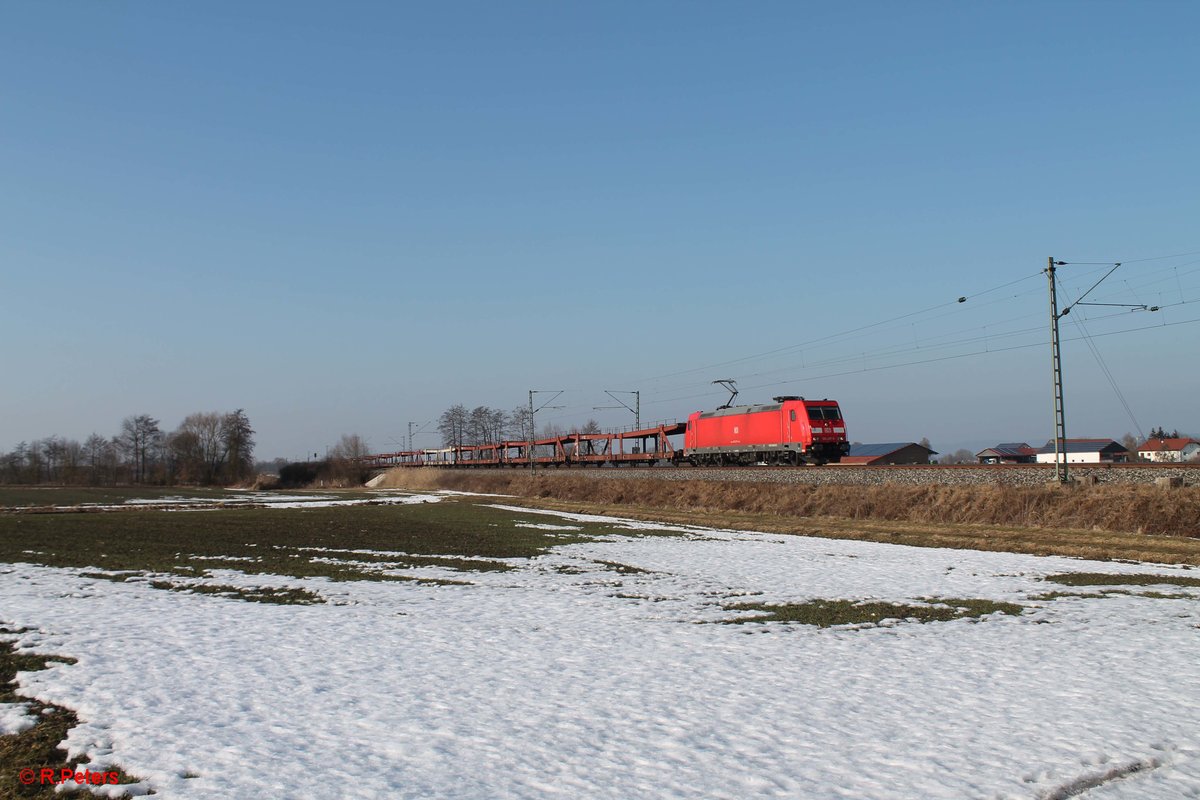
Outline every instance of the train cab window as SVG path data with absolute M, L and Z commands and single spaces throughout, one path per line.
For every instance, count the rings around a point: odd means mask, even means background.
M 826 420 L 837 421 L 841 419 L 840 411 L 837 406 L 827 407 L 829 406 L 810 406 L 808 409 L 809 420 L 816 421 Z

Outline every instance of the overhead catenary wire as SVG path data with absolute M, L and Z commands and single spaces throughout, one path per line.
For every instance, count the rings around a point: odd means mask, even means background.
M 802 380 L 817 380 L 869 372 L 875 372 L 904 367 L 949 361 L 983 355 L 1006 352 L 1045 346 L 1045 341 L 1036 342 L 950 355 L 935 358 L 921 359 L 867 368 L 861 368 L 807 376 Z M 1167 323 L 1093 334 L 1094 338 L 1113 336 L 1153 329 L 1200 323 L 1200 317 Z M 772 388 L 794 384 L 800 379 L 766 383 L 743 387 L 745 389 L 753 389 Z M 667 402 L 674 402 L 711 396 L 712 392 L 708 392 L 654 402 L 653 404 L 661 404 Z M 1079 341 L 1083 339 L 1081 335 L 1074 337 L 1064 337 L 1063 341 Z
M 821 343 L 821 351 L 825 351 L 831 346 L 859 340 L 873 334 L 881 334 L 902 329 L 915 331 L 915 322 L 906 323 L 901 321 L 890 327 L 885 327 L 889 322 L 911 318 L 914 314 L 907 315 L 824 337 Z M 706 386 L 711 382 L 707 378 L 673 385 L 651 389 L 646 393 L 651 396 L 675 392 L 683 388 Z M 818 341 L 805 342 L 806 348 L 796 352 L 805 368 L 824 362 L 820 359 L 813 361 L 808 354 L 811 346 Z M 1005 302 L 1039 291 L 1039 289 L 1018 293 L 1006 298 L 999 298 L 980 305 L 984 307 L 998 303 Z M 933 321 L 944 319 L 964 313 L 961 309 L 930 317 L 925 321 Z M 858 351 L 855 357 L 861 357 L 863 353 L 872 358 L 879 351 L 871 349 L 865 351 Z M 963 330 L 977 330 L 983 327 L 994 326 L 998 323 L 989 323 L 985 325 L 976 325 Z M 779 348 L 774 354 L 781 355 L 796 348 Z M 1017 317 L 1009 317 L 1009 321 L 1038 315 L 1030 314 Z M 745 362 L 764 358 L 761 353 L 759 357 L 742 359 Z M 743 378 L 758 373 L 742 374 Z M 772 372 L 790 368 L 775 368 Z M 957 305 L 957 302 L 943 305 Z M 866 329 L 874 329 L 870 334 Z M 924 341 L 930 341 L 928 335 Z
M 848 339 L 861 332 L 927 313 L 940 308 L 956 305 L 959 301 L 951 301 L 938 304 L 868 324 L 785 347 L 722 362 L 712 365 L 667 373 L 650 380 L 660 380 L 664 378 L 683 375 L 718 366 L 726 366 L 780 354 L 819 343 L 827 344 L 838 339 Z M 707 381 L 698 381 L 693 384 L 677 384 L 672 386 L 652 388 L 647 394 L 652 395 L 675 394 L 681 387 L 706 385 Z M 1012 280 L 974 295 L 978 297 L 994 292 L 1040 275 L 1039 273 Z M 1137 263 L 1198 254 L 1200 250 L 1168 256 L 1160 256 L 1127 260 L 1121 263 Z M 1073 265 L 1096 266 L 1111 268 L 1115 262 L 1069 262 Z M 1078 276 L 1098 273 L 1102 270 L 1086 270 Z M 991 321 L 980 324 L 979 330 L 994 325 Z M 1035 291 L 1013 295 L 1013 298 Z
M 912 344 L 891 345 L 880 349 L 856 352 L 809 361 L 804 366 L 805 371 L 847 363 L 860 363 L 904 354 L 919 350 L 938 350 L 992 340 L 1010 339 L 1019 335 L 1038 334 L 1040 343 L 1044 328 L 1041 324 L 1007 330 L 999 326 L 985 325 L 944 334 L 940 337 L 928 338 L 919 346 Z M 679 391 L 695 386 L 708 384 L 684 384 L 676 387 L 674 392 L 663 391 L 659 394 L 671 394 L 668 398 L 652 401 L 658 403 L 714 394 L 710 392 L 696 394 L 686 393 L 680 396 Z M 796 365 L 787 365 L 774 369 L 738 375 L 739 380 L 797 371 Z M 1101 321 L 1128 318 L 1128 311 L 1091 317 L 1092 321 Z M 788 382 L 821 378 L 821 375 L 807 374 L 803 377 L 795 378 Z M 1013 322 L 1042 315 L 1032 313 L 1007 320 Z M 979 330 L 977 335 L 965 336 L 957 335 Z M 937 339 L 954 335 L 953 339 L 942 341 Z M 863 367 L 845 373 L 863 372 Z M 1165 304 L 1163 309 L 1179 304 Z
M 1081 333 L 1086 344 L 1117 397 L 1134 427 L 1138 432 L 1140 438 L 1144 439 L 1145 435 L 1125 396 L 1089 332 L 1086 325 L 1086 319 L 1076 315 L 1071 319 Z
M 807 356 L 806 349 L 861 338 L 869 332 L 885 332 L 889 324 L 900 323 L 915 328 L 916 322 L 904 322 L 943 309 L 961 306 L 966 299 L 974 300 L 1040 276 L 1042 273 L 1033 273 L 975 293 L 837 332 L 790 345 L 698 367 L 679 370 L 639 379 L 651 384 L 646 392 L 648 405 L 660 405 L 678 400 L 681 389 L 707 387 L 711 384 L 708 377 L 695 381 L 661 385 L 664 380 L 737 364 L 744 364 L 798 351 L 802 370 L 838 362 L 838 358 L 813 360 Z M 1042 291 L 1036 287 L 1010 296 L 927 317 L 926 321 L 941 319 L 960 313 L 977 313 L 980 308 L 1011 301 Z M 1005 338 L 1015 334 L 996 330 L 1002 324 L 1041 315 L 1033 313 L 1017 317 L 1009 316 L 999 324 L 991 319 L 965 331 L 979 330 L 986 338 Z M 891 346 L 881 349 L 869 349 L 845 356 L 842 360 L 868 361 L 905 350 Z M 764 376 L 797 369 L 795 364 L 762 371 L 742 374 L 739 378 Z M 1125 264 L 1138 263 L 1200 254 L 1195 251 L 1173 255 L 1124 260 Z M 949 334 L 916 340 L 925 347 L 937 350 L 937 340 Z M 1111 268 L 1115 261 L 1103 262 L 1070 262 L 1074 266 L 1095 266 Z M 967 343 L 980 337 L 967 337 L 946 343 L 944 347 Z M 684 395 L 684 399 L 708 396 L 713 392 L 698 392 Z M 1076 271 L 1076 277 L 1098 274 L 1103 270 Z M 566 411 L 588 409 L 594 406 L 581 404 L 577 407 L 569 406 Z M 1165 271 L 1170 273 L 1178 270 L 1169 266 Z M 554 415 L 560 419 L 568 414 Z
M 952 300 L 938 303 L 928 307 L 857 327 L 851 329 L 759 353 L 698 367 L 682 370 L 641 379 L 645 381 L 656 380 L 727 366 L 819 344 L 851 334 L 921 315 L 937 309 L 964 303 L 973 297 L 983 296 L 1037 276 L 1035 273 L 971 295 L 961 295 Z
M 1142 263 L 1150 261 L 1165 260 L 1172 258 L 1185 257 L 1196 255 L 1200 255 L 1200 250 L 1193 251 L 1169 255 L 1150 257 L 1135 259 L 1124 259 L 1120 262 L 1124 264 Z
M 825 336 L 802 343 L 737 359 L 731 362 L 723 362 L 724 365 L 759 360 L 803 347 L 809 347 L 820 342 L 824 348 L 831 344 L 864 338 L 870 332 L 881 333 L 891 330 L 896 330 L 901 326 L 883 327 L 892 322 L 902 321 L 941 308 L 961 305 L 956 301 L 940 304 Z M 1035 287 L 1028 290 L 1005 297 L 927 317 L 925 321 L 929 322 L 964 313 L 977 313 L 980 308 L 1006 302 L 1042 292 L 1042 287 Z M 648 397 L 677 393 L 681 389 L 705 386 L 709 385 L 709 379 L 705 378 L 694 382 L 678 383 L 665 387 L 652 387 L 647 392 Z M 974 299 L 1038 276 L 1027 276 L 975 294 Z M 1007 316 L 1006 321 L 1040 317 L 1041 312 L 1022 315 L 1017 317 Z M 989 321 L 965 330 L 981 330 L 995 326 L 997 323 Z M 1077 275 L 1081 277 L 1098 274 L 1104 270 L 1085 270 Z M 702 368 L 667 373 L 668 376 L 688 374 Z M 806 349 L 800 349 L 799 354 L 805 362 L 809 361 Z M 1113 262 L 1094 262 L 1095 265 L 1111 268 Z M 868 357 L 873 356 L 875 352 L 869 349 L 865 353 Z M 740 376 L 744 378 L 760 373 L 750 373 Z M 777 372 L 787 368 L 778 368 L 768 372 Z M 915 327 L 916 322 L 904 324 Z M 861 358 L 862 350 L 854 357 Z M 813 363 L 807 363 L 803 366 L 810 367 Z M 1074 266 L 1081 262 L 1072 262 Z

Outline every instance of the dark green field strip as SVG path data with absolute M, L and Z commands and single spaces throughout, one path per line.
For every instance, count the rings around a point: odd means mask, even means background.
M 130 487 L 120 488 L 98 487 L 0 487 L 0 508 L 59 507 L 85 505 L 116 505 L 131 500 L 145 500 L 150 501 L 180 497 L 198 501 L 209 502 L 231 497 L 231 492 L 225 489 L 211 488 L 192 488 Z
M 1176 575 L 1163 575 L 1143 573 L 1137 574 L 1080 573 L 1063 573 L 1045 576 L 1044 580 L 1064 585 L 1077 587 L 1096 586 L 1137 586 L 1170 585 L 1188 587 L 1200 587 L 1200 577 L 1192 577 Z
M 591 540 L 589 532 L 544 531 L 515 525 L 520 514 L 463 502 L 445 502 L 433 504 L 334 507 L 305 509 L 227 509 L 203 512 L 140 511 L 88 514 L 0 515 L 0 561 L 33 563 L 59 567 L 98 567 L 108 571 L 182 572 L 202 573 L 208 569 L 229 568 L 244 572 L 308 577 L 321 576 L 339 580 L 381 579 L 380 567 L 352 563 L 394 561 L 401 566 L 436 566 L 464 570 L 497 567 L 486 559 L 529 558 L 546 552 L 550 547 Z M 349 550 L 369 550 L 410 554 L 414 557 L 354 554 Z M 610 531 L 605 526 L 592 526 L 596 534 Z M 332 553 L 303 548 L 328 548 Z
M 996 613 L 1019 615 L 1025 610 L 1021 605 L 980 599 L 955 599 L 923 599 L 920 605 L 870 601 L 859 602 L 847 600 L 817 600 L 801 603 L 772 604 L 768 603 L 744 603 L 725 605 L 725 610 L 759 612 L 755 615 L 722 621 L 728 624 L 787 622 L 823 627 L 842 625 L 873 625 L 888 619 L 897 619 L 909 622 L 927 623 L 965 618 L 979 618 Z

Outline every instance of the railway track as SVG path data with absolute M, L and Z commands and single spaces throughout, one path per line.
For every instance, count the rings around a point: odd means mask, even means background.
M 913 485 L 998 485 L 1031 486 L 1044 485 L 1054 479 L 1054 464 L 990 465 L 838 465 L 785 467 L 775 466 L 693 466 L 688 464 L 648 466 L 628 464 L 617 466 L 574 465 L 537 466 L 537 475 L 573 475 L 608 479 L 713 480 L 824 485 L 870 485 L 893 483 Z M 1070 476 L 1083 484 L 1154 484 L 1159 478 L 1177 478 L 1186 486 L 1200 486 L 1200 464 L 1147 463 L 1071 465 Z M 509 472 L 510 467 L 469 467 L 486 472 Z M 440 469 L 465 469 L 448 465 Z M 529 470 L 527 464 L 515 469 Z

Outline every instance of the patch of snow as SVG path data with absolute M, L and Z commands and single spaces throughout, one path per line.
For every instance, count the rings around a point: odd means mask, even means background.
M 469 573 L 470 586 L 328 581 L 216 571 L 214 583 L 302 586 L 338 598 L 338 603 L 298 607 L 233 601 L 153 589 L 145 583 L 87 582 L 69 570 L 18 564 L 0 585 L 0 604 L 9 625 L 47 630 L 16 635 L 23 648 L 76 657 L 79 663 L 19 675 L 22 693 L 76 709 L 81 722 L 67 737 L 70 752 L 92 757 L 94 770 L 116 761 L 165 797 L 539 798 L 554 794 L 593 798 L 954 798 L 1194 798 L 1200 795 L 1200 617 L 1200 600 L 1117 595 L 1034 600 L 1057 587 L 1041 579 L 1057 572 L 1196 574 L 1182 568 L 805 538 L 557 513 L 559 519 L 611 528 L 602 540 L 560 546 L 512 571 Z M 937 597 L 990 599 L 1025 604 L 1025 614 L 928 624 L 905 622 L 855 629 L 823 629 L 787 623 L 707 624 L 745 615 L 722 608 L 735 602 L 801 602 L 815 598 L 908 602 Z M 649 572 L 618 575 L 596 561 L 618 562 Z M 662 537 L 620 535 L 655 529 L 688 534 Z
M 24 703 L 0 703 L 0 735 L 9 735 L 22 733 L 36 724 L 36 717 L 28 713 L 28 705 Z
M 693 534 L 707 534 L 721 530 L 702 526 L 683 525 L 598 515 L 558 511 L 488 503 L 487 507 L 513 512 L 554 516 L 571 521 L 589 523 L 601 523 L 617 529 L 630 530 L 673 532 Z

